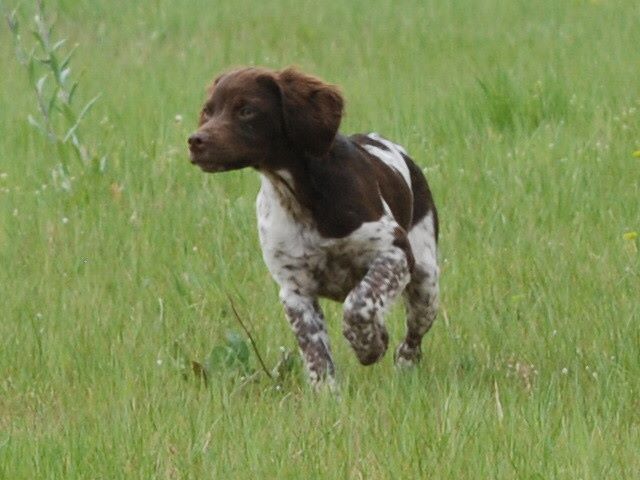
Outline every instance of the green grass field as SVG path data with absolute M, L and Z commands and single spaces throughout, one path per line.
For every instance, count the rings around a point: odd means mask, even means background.
M 7 25 L 0 27 L 0 479 L 417 479 L 640 479 L 640 256 L 634 232 L 640 231 L 640 6 L 637 1 L 453 1 L 385 0 L 244 2 L 60 0 L 47 6 L 57 18 L 55 35 L 79 46 L 72 64 L 82 101 L 102 95 L 78 130 L 87 145 L 108 159 L 105 173 L 72 164 L 73 186 L 69 193 L 55 186 L 50 171 L 70 152 L 54 148 L 26 120 L 38 110 L 24 69 L 17 63 Z M 436 324 L 424 341 L 425 361 L 412 373 L 395 372 L 390 353 L 376 367 L 362 368 L 341 336 L 340 305 L 325 302 L 342 390 L 341 400 L 309 392 L 300 370 L 278 390 L 265 376 L 244 385 L 232 371 L 219 372 L 206 387 L 193 378 L 185 380 L 171 353 L 177 341 L 191 358 L 203 360 L 229 331 L 240 331 L 225 295 L 231 295 L 270 367 L 278 362 L 281 345 L 293 350 L 295 343 L 277 300 L 277 289 L 262 262 L 255 226 L 254 201 L 260 180 L 252 170 L 209 176 L 188 164 L 186 138 L 193 129 L 206 85 L 218 71 L 247 63 L 279 68 L 293 63 L 341 86 L 348 102 L 342 132 L 377 131 L 405 145 L 428 176 L 441 214 L 442 310 Z M 387 321 L 395 346 L 405 328 L 401 308 L 395 308 Z M 32 6 L 24 1 L 21 10 L 27 29 Z

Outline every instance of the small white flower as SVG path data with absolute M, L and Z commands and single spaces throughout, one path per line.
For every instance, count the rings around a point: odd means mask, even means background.
M 568 368 L 564 367 L 561 372 L 563 375 L 567 375 L 568 373 Z
M 69 221 L 70 220 L 66 217 L 63 217 L 61 221 L 62 221 L 63 224 L 67 224 Z
M 180 114 L 176 114 L 174 118 L 174 121 L 179 124 L 182 123 L 183 119 L 183 116 Z
M 162 359 L 158 358 L 156 361 L 156 364 L 159 366 L 161 366 L 163 362 Z

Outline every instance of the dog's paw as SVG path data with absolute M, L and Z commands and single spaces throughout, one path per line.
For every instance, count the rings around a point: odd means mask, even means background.
M 419 363 L 421 359 L 422 355 L 420 346 L 412 347 L 403 342 L 397 348 L 394 356 L 394 360 L 396 367 L 401 368 L 409 368 L 413 367 Z
M 386 328 L 382 325 L 371 323 L 351 324 L 343 330 L 344 337 L 348 340 L 360 363 L 366 366 L 371 365 L 379 361 L 385 354 L 388 346 L 389 338 Z
M 312 380 L 310 383 L 311 390 L 316 394 L 322 396 L 329 396 L 340 400 L 340 387 L 333 375 L 328 375 L 314 381 Z

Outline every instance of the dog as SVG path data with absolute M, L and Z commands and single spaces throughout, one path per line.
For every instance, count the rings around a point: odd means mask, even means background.
M 361 364 L 370 365 L 381 359 L 387 350 L 389 339 L 383 315 L 402 292 L 406 308 L 406 336 L 394 352 L 397 366 L 412 366 L 420 360 L 422 339 L 437 317 L 439 292 L 439 270 L 437 261 L 438 217 L 431 192 L 424 175 L 402 147 L 374 133 L 343 136 L 338 130 L 343 114 L 344 100 L 337 87 L 291 67 L 282 70 L 248 67 L 225 72 L 214 80 L 200 114 L 198 130 L 188 138 L 191 162 L 210 174 L 252 167 L 261 177 L 261 186 L 257 199 L 257 214 L 259 237 L 265 263 L 280 288 L 280 300 L 297 341 L 311 385 L 317 389 L 325 385 L 335 388 L 335 368 L 324 316 L 317 299 L 321 297 L 343 302 L 343 332 Z

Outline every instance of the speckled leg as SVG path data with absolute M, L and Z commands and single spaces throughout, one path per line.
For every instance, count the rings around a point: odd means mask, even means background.
M 421 357 L 421 343 L 423 337 L 431 327 L 437 315 L 439 290 L 438 285 L 438 271 L 435 264 L 417 264 L 411 280 L 404 293 L 407 319 L 407 331 L 405 339 L 397 348 L 395 354 L 395 364 L 400 367 L 416 365 Z
M 384 324 L 384 314 L 386 310 L 404 288 L 409 280 L 409 269 L 405 252 L 398 248 L 394 248 L 378 256 L 371 266 L 363 279 L 348 295 L 344 304 L 344 313 L 343 334 L 350 343 L 360 362 L 364 365 L 369 365 L 378 361 L 385 354 L 388 344 L 388 334 Z
M 316 299 L 301 294 L 295 290 L 284 289 L 279 293 L 287 317 L 297 340 L 311 386 L 317 391 L 325 386 L 331 390 L 335 390 L 335 368 L 332 356 L 323 313 Z

